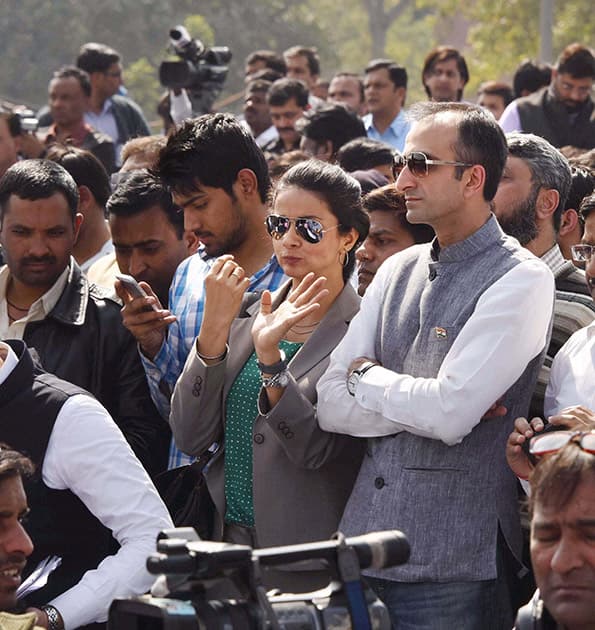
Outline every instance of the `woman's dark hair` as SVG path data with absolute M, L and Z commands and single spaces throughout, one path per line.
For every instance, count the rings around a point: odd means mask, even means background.
M 335 165 L 317 160 L 309 160 L 297 164 L 287 171 L 278 182 L 271 199 L 272 206 L 280 191 L 290 188 L 300 188 L 318 196 L 328 207 L 339 223 L 339 232 L 346 235 L 353 227 L 359 235 L 357 241 L 348 253 L 348 260 L 343 269 L 343 280 L 347 282 L 353 270 L 355 263 L 355 252 L 360 243 L 364 241 L 368 233 L 369 227 L 369 217 L 362 207 L 361 190 L 359 183 L 339 167 Z

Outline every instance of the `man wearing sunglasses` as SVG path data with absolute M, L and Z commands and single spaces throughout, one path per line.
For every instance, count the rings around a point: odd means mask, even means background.
M 394 626 L 434 628 L 483 629 L 512 627 L 513 615 L 503 567 L 507 561 L 520 568 L 521 532 L 517 506 L 516 480 L 502 454 L 517 411 L 526 410 L 547 342 L 553 304 L 554 281 L 546 266 L 503 233 L 490 209 L 506 159 L 506 140 L 492 115 L 475 105 L 426 102 L 412 108 L 415 122 L 407 138 L 403 157 L 396 160 L 397 188 L 404 193 L 409 222 L 431 224 L 437 236 L 431 244 L 415 245 L 389 258 L 377 272 L 346 335 L 331 357 L 330 367 L 318 385 L 318 418 L 323 429 L 372 439 L 339 528 L 348 535 L 396 527 L 406 532 L 412 548 L 410 563 L 401 567 L 365 572 L 388 606 Z M 507 408 L 506 416 L 482 420 L 489 408 L 501 398 Z
M 565 260 L 557 242 L 562 215 L 571 185 L 571 170 L 566 158 L 546 140 L 537 135 L 516 133 L 507 134 L 508 155 L 503 174 L 493 204 L 494 212 L 503 230 L 545 263 L 555 276 L 556 294 L 552 335 L 545 362 L 540 374 L 530 409 L 530 417 L 544 415 L 543 403 L 551 365 L 558 351 L 571 335 L 595 320 L 595 305 L 591 299 L 583 271 L 578 269 L 569 261 Z
M 515 626 L 516 630 L 533 629 L 554 630 L 562 627 L 566 630 L 586 630 L 595 628 L 595 547 L 593 543 L 595 528 L 595 432 L 580 432 L 557 432 L 535 438 L 531 446 L 531 451 L 541 459 L 531 477 L 531 493 L 529 499 L 531 519 L 531 558 L 538 589 L 531 601 L 519 611 Z

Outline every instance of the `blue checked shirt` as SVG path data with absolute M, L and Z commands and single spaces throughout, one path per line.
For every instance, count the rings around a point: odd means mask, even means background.
M 199 332 L 204 308 L 204 280 L 216 258 L 208 258 L 203 247 L 198 252 L 181 263 L 177 269 L 169 293 L 169 309 L 176 317 L 176 321 L 170 325 L 166 338 L 159 352 L 152 362 L 141 353 L 142 362 L 147 376 L 152 398 L 164 419 L 169 418 L 170 397 L 176 382 L 180 375 L 188 355 Z M 248 291 L 276 290 L 286 279 L 274 255 L 268 263 L 250 278 L 251 282 Z M 169 460 L 169 469 L 190 463 L 195 459 L 177 450 L 172 438 Z

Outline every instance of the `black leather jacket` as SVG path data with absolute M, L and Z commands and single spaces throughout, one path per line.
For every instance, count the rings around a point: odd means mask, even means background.
M 138 354 L 135 340 L 122 324 L 119 304 L 110 298 L 107 290 L 90 283 L 72 258 L 66 286 L 56 305 L 44 320 L 28 323 L 23 337 L 28 346 L 35 349 L 45 370 L 90 392 L 106 407 L 141 462 L 152 476 L 166 468 L 170 432 L 168 426 L 161 418 L 151 400 L 143 368 Z

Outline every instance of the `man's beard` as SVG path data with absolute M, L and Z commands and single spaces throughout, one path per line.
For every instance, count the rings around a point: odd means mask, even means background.
M 526 246 L 530 242 L 536 238 L 538 234 L 538 229 L 536 221 L 536 212 L 535 207 L 539 190 L 533 190 L 527 198 L 513 206 L 507 216 L 498 217 L 498 222 L 505 233 L 517 239 L 522 246 Z

